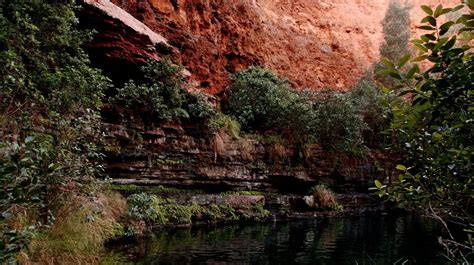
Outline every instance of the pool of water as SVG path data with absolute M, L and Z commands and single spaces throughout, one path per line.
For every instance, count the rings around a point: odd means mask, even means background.
M 400 217 L 382 216 L 372 217 L 332 218 L 297 221 L 253 224 L 249 225 L 232 225 L 186 229 L 174 229 L 155 233 L 144 241 L 116 245 L 109 250 L 116 259 L 135 264 L 338 264 L 446 264 L 446 260 L 442 257 L 442 250 L 437 243 L 440 227 L 431 219 L 409 216 Z

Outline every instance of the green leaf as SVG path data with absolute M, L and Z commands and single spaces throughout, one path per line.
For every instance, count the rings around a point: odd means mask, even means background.
M 412 62 L 417 62 L 422 61 L 428 58 L 428 55 L 423 55 L 419 56 L 413 59 Z
M 392 71 L 388 73 L 388 75 L 398 80 L 402 80 L 403 79 L 399 73 L 394 71 Z
M 456 23 L 452 21 L 449 21 L 445 23 L 440 26 L 440 29 L 446 29 L 446 28 L 448 29 Z
M 405 166 L 401 165 L 397 165 L 396 168 L 398 170 L 403 171 L 407 171 L 407 168 Z
M 400 59 L 398 66 L 400 68 L 402 67 L 410 60 L 411 56 L 412 55 L 408 54 L 404 56 Z
M 437 132 L 435 132 L 432 136 L 433 140 L 438 141 L 439 141 L 443 138 L 442 134 L 441 134 Z
M 466 21 L 468 22 L 464 23 L 467 27 L 474 27 L 474 20 L 470 20 L 472 21 Z
M 415 48 L 416 48 L 422 52 L 428 52 L 428 48 L 423 45 L 418 44 L 414 44 Z
M 406 79 L 411 79 L 414 75 L 415 73 L 419 73 L 420 71 L 420 69 L 418 65 L 414 65 L 408 72 L 406 77 L 408 78 Z
M 444 7 L 440 4 L 441 5 L 438 5 L 434 12 L 434 14 L 433 14 L 435 18 L 439 17 L 441 15 L 443 8 Z
M 418 26 L 417 28 L 425 30 L 435 30 L 436 28 L 429 26 Z
M 444 37 L 440 39 L 436 44 L 432 50 L 434 51 L 434 52 L 439 50 L 449 39 L 448 37 Z
M 390 68 L 395 68 L 395 67 L 394 63 L 386 58 L 383 58 L 379 61 L 382 61 L 380 62 Z
M 455 35 L 454 37 L 445 44 L 442 48 L 444 50 L 448 50 L 452 48 L 452 46 L 453 48 L 455 44 L 457 39 Z
M 422 44 L 424 44 L 424 42 L 430 42 L 430 39 L 424 35 L 423 35 L 420 37 L 423 42 Z
M 468 6 L 471 10 L 474 10 L 474 0 L 468 0 L 467 2 Z
M 414 44 L 424 44 L 424 41 L 423 41 L 419 39 L 416 39 L 409 41 Z
M 452 11 L 454 9 L 452 8 L 446 8 L 442 9 L 442 10 L 439 15 L 440 16 L 448 13 Z
M 427 34 L 423 35 L 423 36 L 431 40 L 435 41 L 437 39 L 435 35 L 433 34 Z
M 452 12 L 455 12 L 463 8 L 465 6 L 461 4 L 462 5 L 459 5 L 453 8 Z
M 461 29 L 457 32 L 460 33 L 465 32 L 469 32 L 474 31 L 474 27 L 465 27 Z
M 445 29 L 440 29 L 439 34 L 441 36 L 445 35 L 449 30 L 449 28 L 443 28 Z
M 437 24 L 437 22 L 435 18 L 431 16 L 427 16 L 421 20 L 421 23 L 428 23 L 432 25 L 432 26 L 436 26 Z
M 424 12 L 431 16 L 432 14 L 433 16 L 433 11 L 429 6 L 423 5 L 421 7 Z
M 376 180 L 375 179 L 374 183 L 377 188 L 380 189 L 382 188 L 382 183 L 380 181 Z

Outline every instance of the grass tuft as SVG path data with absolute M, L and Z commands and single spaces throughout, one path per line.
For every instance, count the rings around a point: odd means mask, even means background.
M 342 207 L 337 201 L 335 193 L 331 190 L 325 185 L 323 184 L 319 184 L 311 189 L 311 192 L 313 196 L 314 200 L 314 201 L 318 206 L 321 209 L 329 209 L 338 211 L 342 211 Z
M 97 264 L 100 258 L 104 243 L 108 240 L 123 234 L 123 228 L 117 221 L 126 209 L 126 203 L 120 195 L 113 193 L 97 195 L 93 200 L 82 197 L 75 197 L 70 201 L 62 206 L 58 211 L 55 223 L 43 233 L 38 234 L 32 239 L 28 255 L 22 252 L 21 259 L 25 264 L 39 263 L 44 264 Z

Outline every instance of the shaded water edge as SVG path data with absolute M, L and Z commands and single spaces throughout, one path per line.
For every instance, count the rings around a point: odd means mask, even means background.
M 344 217 L 334 217 L 278 222 L 250 224 L 237 224 L 211 227 L 205 226 L 157 231 L 143 240 L 124 242 L 110 246 L 108 256 L 103 262 L 110 264 L 177 264 L 449 264 L 443 256 L 443 250 L 436 240 L 441 233 L 441 226 L 434 220 L 417 216 L 402 216 L 380 215 L 378 216 Z

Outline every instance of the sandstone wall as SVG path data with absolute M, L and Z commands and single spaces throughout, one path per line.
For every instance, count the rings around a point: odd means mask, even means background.
M 154 124 L 123 110 L 110 106 L 103 109 L 104 127 L 109 134 L 107 139 L 110 145 L 107 155 L 107 172 L 114 182 L 124 184 L 162 185 L 202 189 L 210 191 L 243 190 L 255 190 L 271 192 L 298 193 L 306 194 L 312 186 L 318 183 L 325 183 L 344 193 L 352 191 L 367 192 L 373 180 L 386 175 L 381 169 L 394 167 L 388 156 L 378 153 L 370 153 L 363 158 L 327 152 L 317 145 L 312 145 L 300 150 L 280 144 L 271 144 L 249 139 L 234 139 L 224 133 L 210 134 L 203 129 L 187 124 Z
M 183 64 L 191 73 L 196 87 L 211 93 L 218 93 L 227 85 L 229 73 L 254 65 L 262 65 L 272 69 L 286 77 L 297 87 L 309 87 L 315 89 L 328 87 L 339 90 L 348 90 L 368 68 L 379 59 L 378 51 L 383 40 L 382 23 L 389 0 L 323 0 L 317 1 L 307 0 L 111 0 L 119 7 L 126 11 L 153 31 L 165 39 L 174 49 L 156 49 L 151 45 L 138 44 L 136 48 L 127 44 L 122 54 L 108 52 L 109 59 L 119 57 L 125 60 L 137 61 L 133 53 L 155 57 L 170 55 L 175 62 Z M 435 5 L 442 2 L 445 6 L 455 6 L 460 1 L 448 0 L 411 0 L 406 2 L 412 6 L 413 33 L 418 33 L 414 26 L 424 16 L 418 7 L 422 4 Z M 113 28 L 100 43 L 101 47 L 111 46 L 121 46 L 120 41 L 129 42 L 123 28 L 118 30 Z M 117 18 L 123 17 L 122 13 L 108 8 L 108 14 Z M 86 0 L 89 4 L 102 1 L 102 6 L 108 6 L 109 0 Z M 114 63 L 106 66 L 112 69 L 120 66 Z

